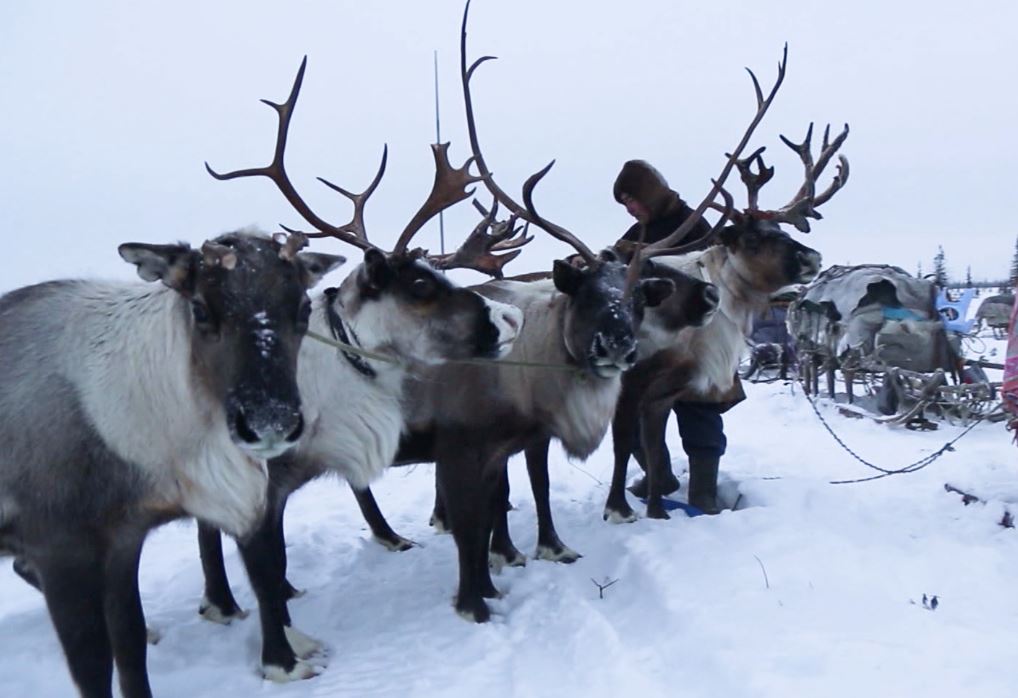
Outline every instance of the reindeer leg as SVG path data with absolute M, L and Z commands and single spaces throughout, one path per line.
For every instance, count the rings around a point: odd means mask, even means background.
M 285 575 L 281 567 L 282 562 L 279 558 L 276 527 L 281 527 L 286 494 L 270 491 L 269 506 L 259 526 L 243 541 L 238 541 L 238 546 L 258 601 L 262 633 L 262 670 L 266 678 L 278 682 L 310 678 L 320 673 L 316 667 L 299 659 L 298 655 L 309 656 L 319 649 L 311 639 L 289 627 L 291 622 L 286 603 Z M 293 647 L 290 638 L 305 646 Z
M 67 544 L 48 549 L 46 559 L 35 561 L 33 568 L 39 577 L 51 618 L 67 659 L 71 675 L 83 698 L 112 698 L 113 653 L 108 634 L 103 606 L 105 560 L 96 541 L 70 538 Z
M 395 533 L 381 512 L 370 488 L 362 490 L 351 488 L 364 518 L 370 529 L 375 540 L 390 551 L 399 552 L 408 550 L 414 545 L 411 541 Z
M 670 518 L 662 503 L 665 484 L 665 473 L 671 474 L 668 452 L 665 443 L 665 430 L 671 404 L 650 404 L 643 405 L 640 412 L 640 436 L 644 450 L 648 458 L 647 481 L 648 486 L 647 513 L 648 518 L 665 519 Z
M 612 523 L 627 523 L 636 521 L 637 517 L 626 498 L 625 489 L 628 462 L 638 438 L 639 420 L 637 403 L 627 391 L 623 390 L 616 408 L 612 423 L 612 433 L 614 453 L 614 465 L 612 481 L 603 514 L 603 519 Z
M 490 610 L 483 598 L 498 595 L 491 581 L 487 560 L 491 523 L 491 504 L 496 482 L 486 486 L 483 469 L 487 459 L 480 454 L 485 448 L 483 444 L 472 442 L 467 432 L 451 429 L 449 434 L 444 434 L 439 446 L 436 472 L 440 496 L 446 507 L 448 518 L 457 547 L 459 562 L 459 584 L 455 604 L 456 612 L 466 619 L 483 623 L 490 619 Z
M 510 489 L 507 472 L 508 458 L 504 458 L 498 468 L 500 472 L 494 494 L 492 505 L 492 532 L 489 553 L 489 567 L 497 573 L 505 566 L 519 567 L 526 565 L 526 556 L 517 549 L 510 537 L 507 517 L 510 506 L 509 499 Z
M 138 570 L 145 531 L 138 533 L 114 536 L 113 548 L 109 553 L 106 567 L 105 604 L 105 617 L 118 673 L 121 692 L 125 698 L 150 698 L 152 694 L 149 684 L 146 663 L 148 635 L 138 585 Z
M 304 596 L 305 591 L 297 589 L 287 578 L 287 558 L 284 527 L 282 516 L 278 526 L 274 527 L 273 532 L 273 542 L 282 580 L 283 597 L 286 601 Z
M 198 539 L 200 555 L 205 581 L 205 590 L 199 609 L 200 615 L 207 620 L 222 624 L 229 624 L 235 619 L 245 619 L 248 613 L 240 608 L 232 594 L 224 563 L 220 531 L 211 525 L 198 522 Z
M 536 558 L 566 563 L 573 563 L 582 556 L 567 546 L 560 540 L 554 525 L 550 504 L 548 458 L 550 439 L 542 438 L 539 442 L 532 444 L 524 450 L 531 486 L 534 496 L 538 519 L 538 541 Z

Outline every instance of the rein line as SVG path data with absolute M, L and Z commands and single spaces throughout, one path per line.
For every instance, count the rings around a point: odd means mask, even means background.
M 344 342 L 333 339 L 310 330 L 305 333 L 307 337 L 341 350 L 342 351 L 385 363 L 400 366 L 406 366 L 406 362 Z M 578 367 L 564 364 L 556 364 L 524 361 L 483 359 L 464 359 L 452 360 L 444 362 L 449 364 L 488 365 L 501 365 L 558 370 L 572 372 L 583 375 L 583 370 Z

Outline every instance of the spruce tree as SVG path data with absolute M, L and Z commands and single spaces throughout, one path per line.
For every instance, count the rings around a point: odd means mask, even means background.
M 966 272 L 966 288 L 972 288 L 973 282 L 971 272 L 971 266 L 968 266 Z
M 933 271 L 935 283 L 942 287 L 946 286 L 948 282 L 945 260 L 945 255 L 942 246 L 938 246 L 938 251 L 933 260 Z

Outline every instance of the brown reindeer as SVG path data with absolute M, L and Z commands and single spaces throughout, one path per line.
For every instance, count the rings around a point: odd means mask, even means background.
M 477 168 L 489 190 L 510 212 L 570 244 L 586 263 L 582 269 L 557 259 L 550 277 L 532 282 L 513 280 L 494 281 L 474 288 L 484 296 L 521 307 L 525 318 L 523 330 L 507 360 L 521 363 L 478 366 L 432 367 L 408 387 L 408 433 L 396 462 L 436 461 L 437 488 L 459 551 L 459 586 L 455 606 L 460 615 L 481 623 L 491 615 L 484 599 L 497 595 L 488 570 L 488 548 L 494 503 L 507 458 L 538 441 L 557 437 L 575 457 L 585 458 L 596 448 L 607 431 L 621 384 L 620 375 L 636 361 L 635 333 L 646 308 L 659 304 L 676 286 L 672 280 L 641 277 L 638 260 L 627 267 L 613 251 L 596 255 L 568 230 L 542 217 L 533 205 L 532 191 L 551 165 L 529 178 L 523 188 L 524 206 L 517 203 L 494 182 L 479 147 L 470 92 L 470 76 L 486 56 L 466 66 L 466 11 L 461 39 L 461 73 L 469 134 Z M 681 276 L 680 296 L 702 306 L 701 316 L 714 308 L 709 285 Z M 392 536 L 368 490 L 357 494 L 376 535 Z
M 720 232 L 718 245 L 682 257 L 660 258 L 658 262 L 711 281 L 720 291 L 720 310 L 708 326 L 681 331 L 673 342 L 641 355 L 641 360 L 625 378 L 613 427 L 616 466 L 604 516 L 615 523 L 636 519 L 623 494 L 627 462 L 636 445 L 637 432 L 647 461 L 648 517 L 669 518 L 661 503 L 662 483 L 672 477 L 664 431 L 671 405 L 677 400 L 714 401 L 730 391 L 754 315 L 767 307 L 770 296 L 784 286 L 811 281 L 820 269 L 820 253 L 797 242 L 780 229 L 779 223 L 789 223 L 804 233 L 810 230 L 808 218 L 821 219 L 817 208 L 828 201 L 846 182 L 849 174 L 848 159 L 839 155 L 838 173 L 826 190 L 817 194 L 815 181 L 848 136 L 848 126 L 831 142 L 829 126 L 825 131 L 821 154 L 814 164 L 811 152 L 812 123 L 802 144 L 793 144 L 782 136 L 782 140 L 800 156 L 805 166 L 805 181 L 790 202 L 778 210 L 760 210 L 757 201 L 759 189 L 774 173 L 762 160 L 763 147 L 736 164 L 747 187 L 747 208 L 732 216 L 734 222 Z M 689 502 L 703 509 L 717 510 L 717 472 L 710 479 L 690 483 Z
M 830 144 L 825 133 L 824 152 L 815 166 L 809 158 L 809 133 L 804 145 L 792 145 L 807 165 L 807 181 L 790 204 L 778 211 L 759 211 L 756 200 L 757 191 L 774 173 L 763 164 L 761 148 L 742 160 L 738 158 L 784 80 L 787 47 L 774 85 L 765 98 L 754 73 L 750 72 L 759 106 L 749 128 L 722 171 L 710 195 L 678 229 L 660 241 L 643 247 L 640 253 L 653 260 L 659 274 L 662 267 L 714 282 L 720 291 L 720 310 L 710 323 L 688 326 L 675 321 L 675 304 L 671 299 L 648 311 L 639 333 L 640 361 L 623 376 L 623 387 L 612 426 L 616 461 L 605 518 L 615 522 L 636 520 L 624 496 L 625 466 L 638 438 L 643 439 L 646 458 L 656 465 L 648 475 L 648 517 L 668 518 L 662 502 L 663 486 L 670 474 L 663 430 L 672 404 L 678 399 L 711 400 L 730 391 L 752 312 L 776 289 L 816 275 L 820 255 L 796 242 L 776 228 L 779 220 L 808 230 L 807 217 L 820 218 L 814 208 L 827 201 L 843 184 L 848 174 L 847 160 L 842 159 L 839 176 L 824 194 L 814 195 L 814 180 L 846 137 L 847 131 Z M 554 526 L 548 492 L 547 441 L 526 450 L 527 463 L 538 516 L 537 557 L 570 563 L 580 556 L 561 541 Z M 675 248 L 711 205 L 712 195 L 735 166 L 750 190 L 747 210 L 733 214 L 730 204 L 706 238 Z M 514 546 L 508 532 L 508 480 L 501 484 L 503 496 L 494 526 L 491 548 L 492 564 L 524 565 L 525 557 Z M 722 244 L 677 257 L 685 249 L 706 244 L 718 235 Z M 717 483 L 709 483 L 705 489 L 713 499 Z M 632 254 L 639 246 L 620 245 L 624 252 Z M 734 217 L 733 225 L 723 227 L 730 214 Z M 760 219 L 771 219 L 771 224 L 758 224 Z

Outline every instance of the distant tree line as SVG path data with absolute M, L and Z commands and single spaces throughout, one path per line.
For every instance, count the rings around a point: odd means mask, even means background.
M 1007 278 L 1003 279 L 977 281 L 973 280 L 970 266 L 966 267 L 965 281 L 952 280 L 947 271 L 946 257 L 942 245 L 938 245 L 937 250 L 932 262 L 932 271 L 929 275 L 940 287 L 959 288 L 999 288 L 1002 293 L 1012 291 L 1018 284 L 1018 238 L 1016 238 L 1013 253 Z M 922 261 L 917 263 L 916 275 L 920 278 L 924 277 Z

